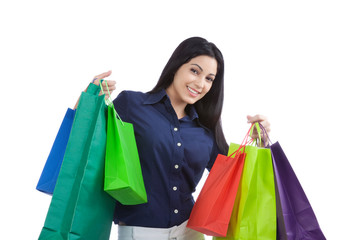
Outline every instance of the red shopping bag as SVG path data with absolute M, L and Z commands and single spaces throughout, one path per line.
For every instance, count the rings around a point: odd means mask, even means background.
M 230 156 L 218 155 L 207 179 L 195 203 L 188 222 L 187 227 L 211 236 L 226 236 L 231 215 L 244 164 L 245 154 L 241 146 L 238 150 L 233 153 L 234 157 Z

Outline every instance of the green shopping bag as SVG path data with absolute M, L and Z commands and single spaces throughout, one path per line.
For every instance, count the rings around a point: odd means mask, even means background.
M 241 178 L 230 221 L 226 238 L 214 237 L 214 239 L 245 240 L 276 240 L 276 208 L 275 187 L 273 170 L 271 153 L 270 149 L 247 145 L 245 148 L 246 155 L 242 178 Z M 240 145 L 231 143 L 229 149 L 229 154 L 230 154 L 238 149 Z
M 105 174 L 104 185 L 104 190 L 121 203 L 125 205 L 133 205 L 147 202 L 147 196 L 143 180 L 139 157 L 136 144 L 133 126 L 131 123 L 123 122 L 117 113 L 111 100 L 110 101 L 108 107 L 107 145 L 106 146 Z
M 39 239 L 77 239 L 96 240 L 109 238 L 115 204 L 115 200 L 103 190 L 104 178 L 104 166 L 106 143 L 106 106 L 104 100 L 104 96 L 98 96 L 100 88 L 94 84 L 90 84 L 87 91 L 82 93 L 77 110 L 60 171 L 46 219 L 42 230 Z

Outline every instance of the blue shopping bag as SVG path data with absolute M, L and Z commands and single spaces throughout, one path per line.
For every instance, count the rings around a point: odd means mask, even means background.
M 68 108 L 63 120 L 56 137 L 50 152 L 37 185 L 36 189 L 42 192 L 52 195 L 54 190 L 59 173 L 62 163 L 68 141 L 72 126 L 75 114 L 75 110 Z

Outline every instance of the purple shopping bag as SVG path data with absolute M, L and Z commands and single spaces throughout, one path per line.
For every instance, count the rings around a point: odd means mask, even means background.
M 317 221 L 316 217 L 310 204 L 288 160 L 279 143 L 277 142 L 270 146 L 273 159 L 273 164 L 279 201 L 279 205 L 281 208 L 282 216 L 278 219 L 283 220 L 283 224 L 285 225 L 285 229 L 281 227 L 282 223 L 278 226 L 277 239 L 300 240 L 327 240 L 323 234 Z

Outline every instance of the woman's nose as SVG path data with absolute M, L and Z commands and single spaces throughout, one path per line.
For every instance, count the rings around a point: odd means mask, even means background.
M 201 77 L 196 81 L 195 86 L 196 84 L 196 88 L 197 86 L 199 89 L 203 89 L 203 88 L 205 84 L 205 78 Z

